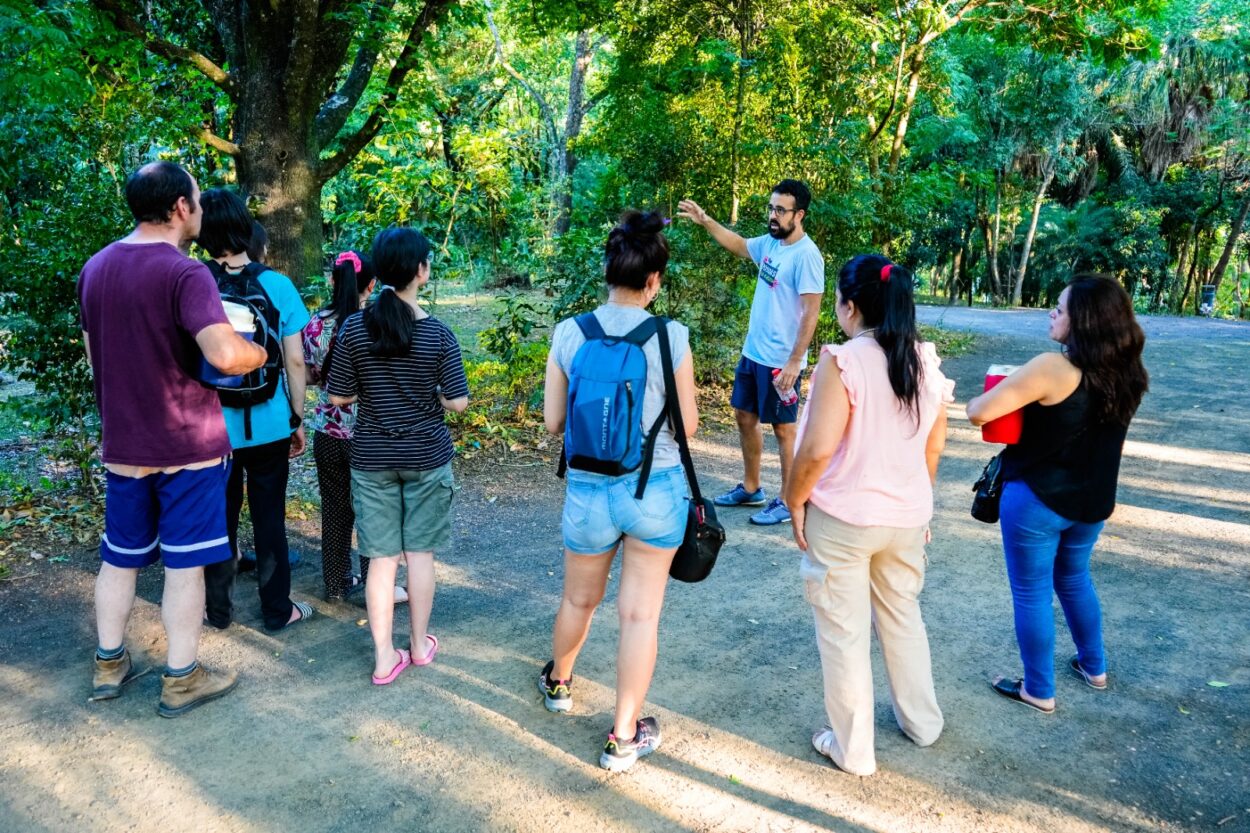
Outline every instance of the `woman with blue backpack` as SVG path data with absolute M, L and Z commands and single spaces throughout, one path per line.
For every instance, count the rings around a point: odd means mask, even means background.
M 609 234 L 605 248 L 605 274 L 609 300 L 590 313 L 560 322 L 554 329 L 545 380 L 544 418 L 548 431 L 566 438 L 561 470 L 567 465 L 567 488 L 562 520 L 565 572 L 562 598 L 554 626 L 552 656 L 537 680 L 548 711 L 562 713 L 572 709 L 573 666 L 604 593 L 615 556 L 623 549 L 618 608 L 620 621 L 615 720 L 599 760 L 602 768 L 623 772 L 660 745 L 661 733 L 655 717 L 640 717 L 656 661 L 659 617 L 673 557 L 686 532 L 689 493 L 668 411 L 666 375 L 674 379 L 675 396 L 688 437 L 699 426 L 687 327 L 646 312 L 659 291 L 669 255 L 662 216 L 630 211 Z
M 434 554 L 450 543 L 450 515 L 455 487 L 451 465 L 454 449 L 444 416 L 446 411 L 462 412 L 468 405 L 468 387 L 460 348 L 450 329 L 419 306 L 418 291 L 430 280 L 430 244 L 424 236 L 412 228 L 389 228 L 375 236 L 371 258 L 382 289 L 375 304 L 348 317 L 336 337 L 327 387 L 330 403 L 338 407 L 357 405 L 350 449 L 351 489 L 361 557 L 371 559 L 365 590 L 369 624 L 375 645 L 373 685 L 390 685 L 406 668 L 432 663 L 439 649 L 438 639 L 427 631 L 434 595 Z M 394 584 L 401 556 L 407 565 L 411 641 L 408 650 L 394 648 L 393 637 Z

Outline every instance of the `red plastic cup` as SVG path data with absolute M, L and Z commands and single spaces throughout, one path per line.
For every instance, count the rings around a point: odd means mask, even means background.
M 1023 410 L 1017 410 L 985 423 L 982 427 L 982 438 L 984 442 L 999 444 L 1014 444 L 1020 442 L 1023 426 Z M 1016 370 L 1018 366 L 994 365 L 988 369 L 985 379 L 984 390 L 988 391 Z

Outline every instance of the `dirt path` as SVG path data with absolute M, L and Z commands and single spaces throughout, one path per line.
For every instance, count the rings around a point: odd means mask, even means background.
M 441 559 L 433 626 L 445 646 L 437 662 L 380 691 L 369 687 L 369 639 L 359 606 L 317 603 L 318 619 L 275 638 L 260 630 L 251 582 L 239 584 L 243 622 L 203 640 L 205 661 L 241 670 L 238 692 L 183 719 L 166 721 L 154 715 L 159 681 L 150 675 L 111 703 L 87 705 L 93 553 L 42 566 L 37 578 L 0 585 L 0 831 L 325 831 L 338 830 L 673 831 L 1250 831 L 1250 403 L 1245 386 L 1250 329 L 1241 325 L 1213 337 L 1207 322 L 1148 323 L 1153 388 L 1129 436 L 1119 507 L 1100 544 L 1094 575 L 1104 603 L 1113 689 L 1100 695 L 1061 675 L 1058 713 L 1050 718 L 998 700 L 984 683 L 992 674 L 1019 670 L 997 530 L 967 516 L 968 487 L 989 453 L 953 406 L 950 452 L 942 465 L 925 607 L 946 731 L 934 748 L 918 750 L 894 728 L 878 664 L 878 775 L 864 780 L 837 772 L 811 750 L 808 739 L 822 712 L 817 653 L 788 533 L 750 528 L 743 513 L 726 513 L 731 539 L 713 576 L 701 586 L 672 585 L 661 627 L 659 665 L 649 701 L 665 727 L 664 748 L 625 776 L 608 776 L 596 767 L 599 745 L 611 719 L 616 610 L 609 595 L 577 668 L 577 705 L 571 717 L 545 713 L 532 681 L 547 652 L 559 586 L 559 485 L 546 468 L 504 468 L 467 478 L 456 509 L 457 546 Z M 987 331 L 975 354 L 947 362 L 961 402 L 976 388 L 986 363 L 1023 359 L 1044 345 L 1039 315 L 971 311 L 946 324 Z M 158 620 L 159 574 L 144 575 L 130 644 L 158 662 L 164 649 Z M 734 438 L 714 436 L 697 443 L 708 492 L 738 480 Z M 295 569 L 296 592 L 316 599 L 320 579 L 312 557 Z M 315 552 L 315 525 L 297 524 L 297 547 Z

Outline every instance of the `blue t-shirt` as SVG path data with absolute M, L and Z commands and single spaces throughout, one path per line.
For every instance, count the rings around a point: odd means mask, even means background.
M 759 364 L 773 368 L 781 368 L 789 359 L 797 341 L 802 311 L 801 294 L 824 294 L 824 260 L 814 242 L 806 235 L 794 243 L 786 245 L 769 234 L 747 240 L 748 253 L 759 268 L 747 334 L 742 350 L 743 355 Z
M 291 436 L 290 417 L 292 413 L 284 370 L 278 389 L 272 399 L 251 408 L 252 438 L 245 440 L 244 409 L 223 407 L 223 413 L 232 448 L 250 447 L 278 441 Z M 260 275 L 259 282 L 279 312 L 279 332 L 282 337 L 299 334 L 311 318 L 302 299 L 289 278 L 270 269 Z

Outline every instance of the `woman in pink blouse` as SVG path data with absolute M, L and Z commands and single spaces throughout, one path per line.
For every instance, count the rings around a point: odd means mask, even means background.
M 353 251 L 346 251 L 337 256 L 331 277 L 332 295 L 326 306 L 314 315 L 304 329 L 302 340 L 309 385 L 315 385 L 317 399 L 311 424 L 313 431 L 313 449 L 321 500 L 323 581 L 326 601 L 342 600 L 348 591 L 363 586 L 365 576 L 352 573 L 350 552 L 355 519 L 351 494 L 349 457 L 352 432 L 355 420 L 355 405 L 339 407 L 330 403 L 324 382 L 335 337 L 342 322 L 362 308 L 375 286 L 374 268 L 368 258 Z M 396 586 L 396 604 L 407 600 L 406 591 Z M 362 574 L 367 573 L 368 559 L 361 559 Z
M 921 747 L 934 743 L 942 730 L 943 718 L 935 697 L 928 642 L 918 600 L 924 580 L 928 526 L 933 510 L 932 486 L 946 434 L 945 402 L 953 401 L 953 383 L 943 377 L 933 344 L 918 342 L 911 272 L 879 255 L 858 255 L 841 268 L 837 287 L 835 314 L 848 342 L 822 348 L 799 431 L 796 455 L 784 498 L 793 516 L 793 534 L 803 554 L 800 566 L 807 599 L 813 609 L 822 664 L 827 725 L 812 737 L 814 747 L 842 770 L 861 776 L 874 773 L 874 698 L 870 659 L 870 634 L 876 629 L 885 661 L 896 720 L 904 733 Z

